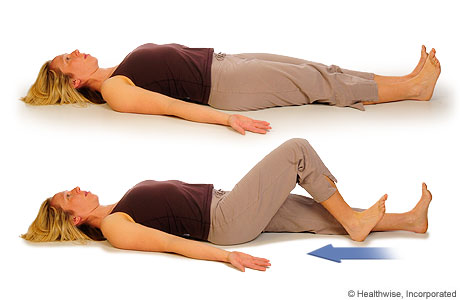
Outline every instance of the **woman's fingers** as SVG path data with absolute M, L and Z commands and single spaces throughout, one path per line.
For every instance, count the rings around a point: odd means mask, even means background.
M 255 133 L 266 134 L 267 130 L 266 129 L 262 129 L 255 127 L 251 127 L 246 129 L 248 130 Z
M 230 119 L 229 120 L 230 126 L 239 133 L 244 135 L 246 130 L 256 133 L 264 134 L 268 131 L 267 130 L 271 129 L 270 123 L 260 120 L 254 120 L 250 118 L 240 115 L 234 114 L 236 115 L 231 115 Z
M 252 125 L 257 128 L 268 130 L 269 130 L 272 128 L 269 126 L 257 124 Z
M 253 257 L 252 258 L 248 263 L 246 266 L 252 269 L 263 271 L 266 271 L 266 268 L 272 265 L 270 263 L 267 259 Z
M 266 267 L 270 267 L 271 265 L 271 264 L 268 260 L 259 258 L 257 259 L 255 259 L 254 262 L 256 264 L 259 266 L 266 268 Z
M 254 257 L 253 257 L 255 261 L 256 261 L 263 264 L 268 265 L 268 266 L 271 265 L 269 260 L 264 258 Z
M 266 129 L 267 130 L 271 129 L 271 126 L 257 124 L 255 125 L 257 128 Z
M 233 125 L 232 128 L 238 132 L 243 135 L 245 135 L 245 129 L 244 129 L 240 126 L 237 124 Z
M 251 124 L 247 129 L 253 132 L 265 134 L 271 127 L 270 127 L 268 122 L 255 120 L 252 120 Z
M 232 264 L 239 270 L 243 272 L 245 272 L 245 267 L 238 261 L 234 261 L 236 262 Z
M 239 270 L 243 272 L 245 271 L 245 267 L 261 271 L 266 271 L 267 267 L 271 266 L 269 260 L 263 258 L 255 257 L 252 256 L 245 253 L 235 251 L 230 253 L 229 258 L 230 263 L 234 266 Z
M 243 130 L 247 130 L 252 132 L 257 133 L 265 134 L 267 130 L 263 128 L 259 128 L 257 127 L 253 124 L 245 124 L 240 127 Z
M 261 128 L 264 128 L 271 129 L 270 123 L 265 121 L 259 120 L 253 120 L 254 124 L 255 125 Z
M 259 120 L 253 120 L 254 122 L 261 125 L 270 127 L 270 123 L 265 121 Z
M 265 266 L 261 266 L 256 264 L 251 264 L 246 267 L 248 267 L 255 270 L 262 271 L 266 271 L 266 267 Z
M 247 130 L 257 133 L 265 134 L 267 131 L 268 130 L 264 128 L 260 128 L 255 126 L 251 126 L 245 129 L 247 129 Z

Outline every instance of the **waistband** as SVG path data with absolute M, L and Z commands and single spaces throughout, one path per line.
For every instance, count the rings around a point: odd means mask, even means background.
M 219 61 L 225 60 L 224 59 L 226 55 L 226 53 L 218 52 L 220 53 L 214 53 L 215 58 Z

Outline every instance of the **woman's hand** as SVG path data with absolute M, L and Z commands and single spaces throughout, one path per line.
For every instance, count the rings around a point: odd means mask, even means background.
M 269 260 L 262 258 L 254 257 L 250 255 L 240 252 L 234 251 L 229 253 L 228 258 L 229 262 L 240 271 L 244 272 L 246 267 L 256 270 L 265 271 L 267 267 L 271 266 Z
M 271 129 L 270 123 L 264 121 L 251 119 L 251 118 L 236 114 L 234 114 L 229 116 L 228 122 L 231 127 L 238 132 L 244 135 L 246 130 L 251 132 L 264 134 L 270 129 Z

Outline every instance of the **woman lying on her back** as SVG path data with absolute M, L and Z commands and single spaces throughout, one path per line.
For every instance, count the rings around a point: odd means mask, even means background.
M 190 48 L 177 44 L 158 45 L 154 44 L 145 44 L 132 51 L 119 65 L 108 68 L 100 68 L 96 57 L 75 51 L 57 56 L 43 65 L 36 81 L 22 100 L 33 105 L 76 103 L 83 105 L 89 102 L 106 103 L 113 109 L 120 112 L 176 116 L 191 121 L 229 126 L 243 135 L 247 131 L 265 133 L 271 128 L 268 122 L 253 119 L 237 114 L 229 114 L 214 109 L 237 111 L 257 110 L 272 107 L 320 103 L 339 106 L 350 106 L 363 110 L 363 104 L 374 104 L 408 99 L 417 100 L 430 100 L 441 69 L 433 48 L 428 55 L 423 45 L 419 63 L 410 74 L 397 77 L 347 70 L 334 65 L 329 66 L 301 59 L 278 55 L 259 53 L 231 54 L 215 53 L 213 48 Z
M 246 267 L 263 271 L 271 264 L 267 259 L 254 257 L 240 252 L 230 252 L 196 240 L 206 241 L 220 245 L 240 244 L 253 240 L 263 232 L 309 232 L 323 234 L 348 234 L 352 240 L 363 241 L 371 231 L 383 231 L 404 230 L 424 234 L 428 228 L 427 212 L 432 197 L 425 184 L 422 185 L 422 197 L 412 210 L 401 214 L 385 213 L 385 203 L 387 195 L 382 196 L 373 206 L 366 210 L 351 209 L 336 189 L 335 179 L 307 141 L 302 139 L 293 139 L 284 143 L 266 156 L 229 192 L 214 189 L 211 184 L 189 184 L 179 181 L 144 181 L 131 188 L 118 202 L 107 206 L 100 206 L 97 195 L 77 187 L 70 191 L 63 191 L 44 201 L 35 220 L 23 238 L 35 242 L 61 241 L 90 239 L 99 240 L 106 239 L 116 248 L 149 251 L 171 252 L 198 259 L 228 262 L 243 272 Z M 290 194 L 297 183 L 307 191 L 313 198 Z

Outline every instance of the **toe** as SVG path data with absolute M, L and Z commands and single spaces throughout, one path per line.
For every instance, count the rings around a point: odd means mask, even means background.
M 428 196 L 431 200 L 432 196 L 431 193 L 427 188 L 427 187 L 426 183 L 423 183 L 422 186 L 422 194 L 428 195 Z
M 383 203 L 387 200 L 388 196 L 386 193 L 385 195 L 380 198 L 380 202 Z
M 422 193 L 424 193 L 428 191 L 427 186 L 424 182 L 422 185 Z

